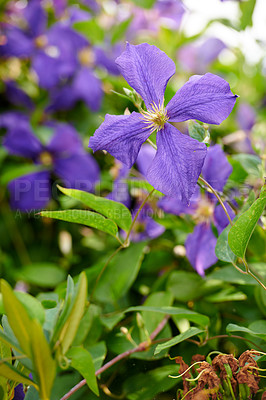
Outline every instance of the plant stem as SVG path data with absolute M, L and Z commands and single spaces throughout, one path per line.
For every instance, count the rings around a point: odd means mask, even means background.
M 250 271 L 249 267 L 245 258 L 245 256 L 242 260 L 243 263 L 246 269 L 246 273 L 250 275 L 262 286 L 264 290 L 266 290 L 266 286 Z
M 230 216 L 229 215 L 227 210 L 221 198 L 217 192 L 205 179 L 200 176 L 199 175 L 199 180 L 206 186 L 207 186 L 216 197 L 221 205 L 231 225 L 233 225 L 233 223 Z
M 152 332 L 150 336 L 150 340 L 140 343 L 137 347 L 120 354 L 108 362 L 94 373 L 97 377 L 99 375 L 118 362 L 129 356 L 134 353 L 139 352 L 141 352 L 147 350 L 150 346 L 152 340 L 160 333 L 167 323 L 170 315 L 166 315 L 162 321 L 159 324 L 156 329 Z M 66 400 L 78 390 L 86 384 L 86 380 L 84 379 L 81 381 L 76 385 L 67 393 L 59 400 Z
M 110 262 L 120 251 L 121 250 L 129 246 L 129 238 L 130 234 L 139 215 L 142 209 L 155 190 L 156 189 L 152 189 L 143 201 L 138 210 L 132 222 L 126 237 L 125 241 L 122 243 L 119 241 L 121 244 L 111 255 L 107 260 L 100 272 L 96 280 L 90 295 L 90 302 L 91 302 L 97 286 L 103 274 Z

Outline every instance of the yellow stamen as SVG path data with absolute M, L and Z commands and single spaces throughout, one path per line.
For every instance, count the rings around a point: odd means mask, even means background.
M 53 161 L 53 159 L 50 153 L 46 151 L 45 151 L 41 153 L 39 157 L 39 160 L 43 165 L 48 166 L 52 165 Z
M 145 123 L 148 124 L 148 128 L 150 128 L 154 133 L 154 131 L 163 129 L 164 125 L 168 120 L 169 118 L 165 109 L 163 103 L 158 105 L 153 102 L 150 109 L 146 111 L 141 111 L 142 118 Z

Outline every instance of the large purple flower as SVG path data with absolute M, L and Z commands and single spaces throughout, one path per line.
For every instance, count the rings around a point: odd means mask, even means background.
M 136 160 L 141 146 L 153 132 L 157 130 L 157 153 L 147 173 L 147 179 L 156 189 L 169 196 L 175 197 L 179 196 L 187 204 L 194 191 L 206 154 L 206 145 L 183 134 L 170 123 L 173 122 L 181 122 L 190 119 L 196 119 L 208 123 L 219 124 L 229 115 L 235 103 L 236 96 L 232 94 L 228 83 L 218 76 L 209 73 L 202 76 L 193 76 L 175 95 L 165 108 L 164 103 L 164 93 L 168 81 L 175 72 L 175 64 L 167 55 L 156 47 L 145 43 L 135 46 L 128 43 L 125 51 L 116 61 L 123 76 L 144 100 L 147 110 L 140 113 L 134 112 L 130 115 L 115 116 L 107 114 L 105 120 L 90 140 L 90 147 L 94 150 L 105 150 L 125 164 L 130 168 Z
M 36 166 L 36 171 L 19 177 L 9 182 L 8 187 L 11 198 L 11 204 L 12 208 L 26 211 L 44 208 L 51 198 L 52 193 L 51 180 L 53 174 L 62 181 L 66 187 L 76 188 L 82 190 L 93 191 L 95 183 L 99 178 L 99 169 L 97 164 L 93 157 L 84 151 L 80 137 L 71 125 L 57 123 L 51 124 L 54 133 L 48 144 L 43 145 L 33 133 L 30 126 L 29 122 L 19 115 L 20 114 L 10 114 L 0 120 L 0 125 L 7 128 L 7 133 L 3 140 L 3 144 L 9 153 L 15 155 L 25 157 L 31 159 Z
M 166 212 L 178 215 L 187 213 L 192 214 L 192 217 L 197 223 L 192 234 L 188 235 L 185 245 L 186 249 L 187 257 L 193 267 L 200 275 L 204 276 L 205 270 L 214 264 L 218 260 L 215 254 L 216 238 L 212 229 L 212 224 L 217 228 L 219 235 L 229 222 L 225 213 L 220 204 L 217 205 L 217 199 L 212 195 L 201 194 L 198 187 L 193 195 L 189 206 L 184 206 L 178 198 L 174 199 L 165 197 L 159 202 L 159 206 Z M 207 154 L 202 171 L 202 174 L 207 182 L 211 184 L 217 191 L 222 191 L 227 179 L 233 170 L 219 144 L 209 148 Z M 225 203 L 229 215 L 233 218 L 234 215 L 229 205 Z

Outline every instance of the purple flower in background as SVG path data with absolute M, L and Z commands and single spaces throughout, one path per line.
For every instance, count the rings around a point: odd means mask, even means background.
M 229 222 L 223 209 L 219 203 L 217 206 L 217 199 L 212 195 L 207 194 L 201 195 L 198 186 L 195 192 L 191 199 L 191 204 L 188 206 L 184 206 L 179 199 L 163 198 L 158 205 L 166 212 L 178 215 L 187 213 L 192 214 L 192 217 L 197 223 L 192 234 L 188 235 L 185 245 L 186 249 L 187 257 L 194 269 L 203 277 L 205 273 L 205 270 L 214 264 L 217 260 L 215 253 L 215 248 L 217 240 L 212 230 L 212 222 L 220 234 Z M 208 183 L 218 191 L 222 191 L 227 180 L 232 171 L 232 168 L 219 145 L 215 145 L 209 148 L 205 160 L 202 171 L 202 175 Z M 229 205 L 225 203 L 228 213 L 232 219 L 234 214 Z
M 146 31 L 158 33 L 160 26 L 166 26 L 168 29 L 177 30 L 179 29 L 185 10 L 183 3 L 179 0 L 157 0 L 154 5 L 152 9 L 144 9 L 139 7 L 133 6 L 131 10 L 131 14 L 133 17 L 132 21 L 127 32 L 127 36 L 130 40 L 142 31 Z
M 220 39 L 214 38 L 208 38 L 202 45 L 189 44 L 182 47 L 180 49 L 178 52 L 178 60 L 183 70 L 188 71 L 192 73 L 202 73 L 206 72 L 208 65 L 212 63 L 226 46 Z
M 23 388 L 23 384 L 20 384 L 16 386 L 14 390 L 14 395 L 13 400 L 23 400 L 25 398 L 25 394 Z
M 157 145 L 158 149 L 150 167 L 147 172 L 147 179 L 156 189 L 169 196 L 181 198 L 183 202 L 188 203 L 194 191 L 206 154 L 206 146 L 190 137 L 182 134 L 171 122 L 181 122 L 190 119 L 197 119 L 207 123 L 220 124 L 231 112 L 237 96 L 233 95 L 227 82 L 215 75 L 209 73 L 202 76 L 193 76 L 175 95 L 164 108 L 164 92 L 168 81 L 175 72 L 175 64 L 167 55 L 156 47 L 145 44 L 134 46 L 128 43 L 125 51 L 116 61 L 122 74 L 129 84 L 144 100 L 147 110 L 140 113 L 134 112 L 130 115 L 115 116 L 107 114 L 105 120 L 92 137 L 89 144 L 93 150 L 105 150 L 125 164 L 130 168 L 135 162 L 142 144 L 146 141 L 153 132 L 157 131 Z
M 256 114 L 254 108 L 249 105 L 251 104 L 245 103 L 241 103 L 238 105 L 237 114 L 237 121 L 241 129 L 248 133 L 251 131 L 256 122 Z
M 130 235 L 130 241 L 137 242 L 147 240 L 151 240 L 156 238 L 164 233 L 165 227 L 156 222 L 153 218 L 154 212 L 153 208 L 150 205 L 146 204 L 142 209 L 139 214 L 136 221 L 133 229 Z M 142 202 L 138 202 L 135 206 L 132 212 L 133 219 L 136 214 Z
M 5 82 L 5 93 L 6 97 L 8 100 L 12 105 L 23 106 L 29 109 L 33 109 L 34 105 L 32 101 L 28 95 L 21 89 L 20 89 L 16 83 L 17 82 L 11 81 L 10 80 Z
M 51 198 L 52 194 L 51 179 L 53 175 L 57 176 L 64 184 L 67 187 L 75 188 L 88 191 L 93 191 L 95 183 L 99 178 L 99 169 L 97 164 L 91 155 L 85 152 L 79 136 L 75 129 L 71 126 L 66 124 L 52 123 L 49 126 L 55 131 L 48 144 L 43 145 L 37 137 L 32 132 L 29 122 L 18 114 L 9 113 L 6 117 L 2 116 L 0 120 L 0 126 L 7 127 L 7 133 L 3 140 L 3 145 L 10 154 L 31 159 L 36 166 L 36 170 L 26 175 L 21 176 L 9 182 L 8 187 L 11 198 L 11 208 L 27 211 L 34 209 L 41 209 L 45 207 Z

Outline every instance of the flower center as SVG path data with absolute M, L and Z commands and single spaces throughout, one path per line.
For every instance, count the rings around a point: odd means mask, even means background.
M 82 66 L 91 67 L 94 65 L 95 61 L 95 55 L 92 49 L 89 46 L 83 49 L 78 52 L 78 58 Z
M 50 153 L 46 151 L 44 151 L 40 154 L 39 159 L 40 163 L 46 166 L 51 166 L 53 163 L 53 159 Z
M 34 41 L 36 46 L 36 47 L 41 49 L 45 47 L 48 43 L 47 37 L 45 35 L 41 35 L 37 37 L 36 37 Z
M 209 201 L 205 198 L 204 197 L 200 199 L 200 202 L 198 207 L 194 215 L 193 214 L 193 219 L 198 223 L 209 222 L 212 218 L 214 211 L 214 205 Z
M 154 133 L 154 131 L 163 129 L 164 125 L 168 120 L 169 118 L 167 114 L 167 112 L 162 103 L 158 105 L 153 102 L 151 105 L 151 109 L 144 111 L 141 112 L 142 118 L 144 122 L 148 124 L 148 128 L 150 128 Z

